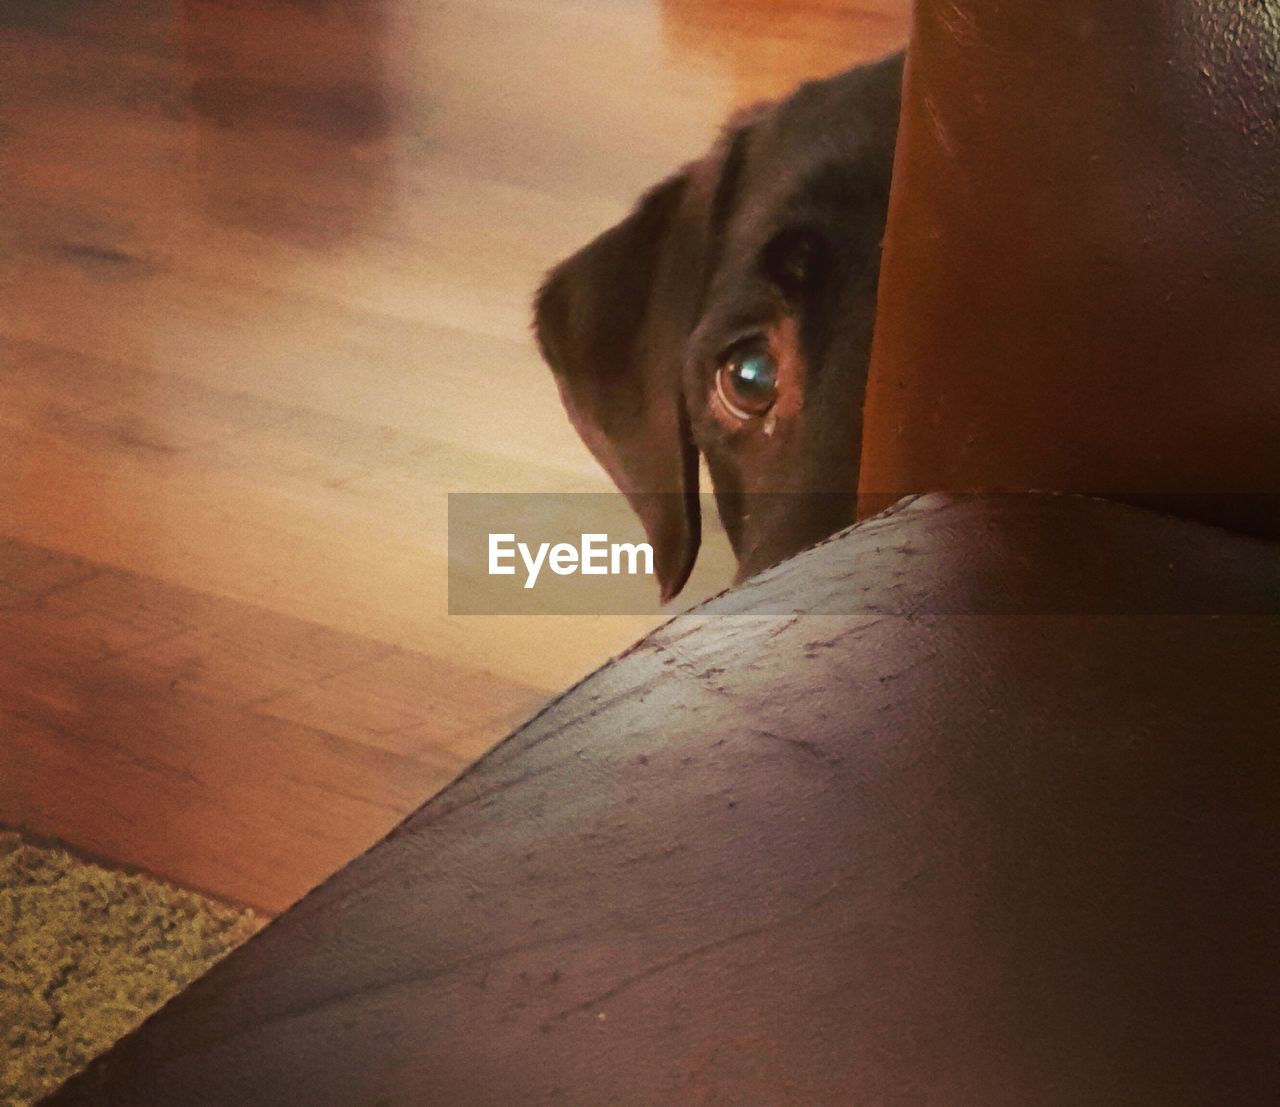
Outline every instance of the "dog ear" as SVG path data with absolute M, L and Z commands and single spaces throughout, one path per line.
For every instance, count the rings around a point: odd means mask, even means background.
M 697 318 L 706 262 L 706 204 L 692 167 L 668 179 L 646 194 L 628 217 L 552 270 L 536 297 L 534 327 L 538 344 L 558 383 L 562 401 L 577 432 L 638 513 L 655 554 L 655 567 L 664 603 L 679 593 L 691 571 L 699 549 L 701 524 L 698 495 L 698 458 L 683 397 L 682 368 L 684 343 Z

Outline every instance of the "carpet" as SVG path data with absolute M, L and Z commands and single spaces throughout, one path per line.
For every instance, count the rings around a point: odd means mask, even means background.
M 117 872 L 79 860 L 62 849 L 39 846 L 10 831 L 0 830 L 0 1036 L 0 1105 L 25 1107 L 66 1079 L 258 929 L 263 923 L 251 913 L 144 877 Z

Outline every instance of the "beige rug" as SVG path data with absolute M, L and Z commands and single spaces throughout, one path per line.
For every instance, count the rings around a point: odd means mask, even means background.
M 62 850 L 36 846 L 0 828 L 0 1105 L 26 1107 L 80 1068 L 260 927 L 254 915 L 146 878 L 118 873 L 77 859 Z

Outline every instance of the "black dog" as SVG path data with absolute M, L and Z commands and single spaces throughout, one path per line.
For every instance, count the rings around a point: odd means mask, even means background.
M 901 54 L 821 81 L 806 83 L 784 101 L 753 108 L 732 119 L 713 151 L 648 192 L 629 217 L 552 270 L 536 298 L 535 332 L 576 430 L 640 515 L 652 546 L 664 601 L 680 592 L 699 547 L 698 453 L 707 459 L 719 511 L 739 563 L 739 580 L 804 548 L 852 521 L 860 453 L 861 416 L 900 99 Z

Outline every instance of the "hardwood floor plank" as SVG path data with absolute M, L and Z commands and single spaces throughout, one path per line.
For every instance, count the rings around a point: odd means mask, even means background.
M 11 541 L 0 544 L 0 570 L 8 601 L 0 614 L 0 724 L 10 770 L 0 777 L 0 820 L 64 839 L 177 881 L 272 911 L 279 910 L 345 857 L 344 851 L 369 843 L 541 703 L 543 692 L 381 644 Z M 110 789 L 107 804 L 94 796 L 95 783 Z M 447 727 L 433 725 L 436 713 L 447 714 Z

